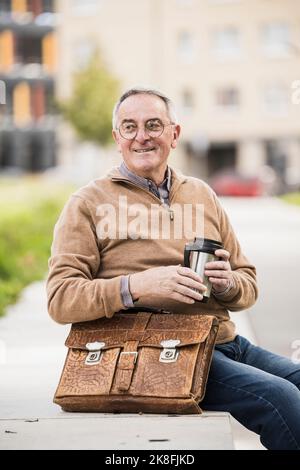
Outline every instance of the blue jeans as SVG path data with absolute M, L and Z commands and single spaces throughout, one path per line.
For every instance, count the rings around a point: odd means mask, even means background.
M 287 358 L 272 353 L 252 344 L 245 338 L 238 335 L 235 340 L 224 344 L 216 345 L 207 384 L 206 395 L 200 406 L 205 410 L 216 411 L 227 411 L 244 426 L 250 430 L 260 435 L 261 442 L 269 450 L 300 450 L 300 364 L 295 364 Z

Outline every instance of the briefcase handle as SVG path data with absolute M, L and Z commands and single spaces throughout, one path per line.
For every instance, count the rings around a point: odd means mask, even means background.
M 165 314 L 169 314 L 173 312 L 170 312 L 170 311 L 153 307 L 131 307 L 131 308 L 124 310 L 119 311 L 118 313 L 130 313 L 143 312 L 158 313 Z

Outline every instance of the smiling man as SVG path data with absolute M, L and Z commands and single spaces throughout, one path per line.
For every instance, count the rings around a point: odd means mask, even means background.
M 208 185 L 198 178 L 186 177 L 168 165 L 169 153 L 177 147 L 180 130 L 171 100 L 159 91 L 135 88 L 123 94 L 113 110 L 113 136 L 123 159 L 121 166 L 112 169 L 108 175 L 92 182 L 75 193 L 69 200 L 56 224 L 47 286 L 49 314 L 59 323 L 82 322 L 115 315 L 118 311 L 131 308 L 148 308 L 178 312 L 212 314 L 218 318 L 220 326 L 204 399 L 201 406 L 208 410 L 228 411 L 250 430 L 260 434 L 263 445 L 269 449 L 300 449 L 300 367 L 289 360 L 255 346 L 246 339 L 236 334 L 234 325 L 230 318 L 230 312 L 246 309 L 256 301 L 257 291 L 255 268 L 244 255 L 228 218 L 215 194 Z M 182 266 L 185 243 L 192 241 L 186 237 L 165 236 L 165 225 L 173 226 L 181 214 L 181 224 L 187 224 L 197 218 L 197 211 L 192 212 L 190 218 L 185 217 L 183 209 L 187 204 L 195 208 L 203 206 L 203 222 L 196 235 L 221 242 L 224 248 L 215 251 L 218 260 L 206 264 L 205 273 L 212 283 L 212 294 L 207 303 L 203 303 L 203 295 L 206 290 L 203 279 L 190 268 Z M 152 236 L 154 224 L 159 236 Z M 148 216 L 153 213 L 151 230 Z M 104 225 L 110 225 L 109 230 L 104 230 Z
M 167 164 L 167 160 L 169 156 L 170 150 L 176 148 L 178 139 L 180 132 L 180 126 L 175 122 L 176 118 L 172 110 L 167 114 L 165 102 L 157 96 L 146 94 L 131 94 L 120 103 L 115 109 L 114 116 L 114 125 L 113 136 L 122 155 L 125 164 L 129 170 L 137 175 L 151 180 L 158 186 L 164 181 Z

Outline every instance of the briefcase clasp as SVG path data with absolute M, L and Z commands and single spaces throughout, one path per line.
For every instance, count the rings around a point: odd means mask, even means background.
M 180 345 L 180 340 L 164 340 L 160 342 L 160 343 L 163 348 L 160 355 L 159 361 L 162 362 L 170 363 L 172 362 L 176 362 L 179 354 L 179 351 L 176 350 L 176 346 Z
M 89 352 L 86 358 L 85 363 L 87 365 L 94 365 L 99 363 L 101 359 L 101 351 L 105 344 L 104 342 L 95 342 L 91 343 L 86 343 L 86 348 Z

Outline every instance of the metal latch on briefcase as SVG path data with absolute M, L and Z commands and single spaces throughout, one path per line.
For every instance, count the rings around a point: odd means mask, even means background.
M 163 346 L 163 350 L 160 355 L 159 361 L 162 362 L 168 362 L 166 363 L 174 362 L 177 360 L 179 353 L 180 352 L 176 350 L 176 346 L 180 345 L 180 340 L 164 340 L 159 343 Z
M 100 362 L 101 358 L 101 349 L 105 346 L 105 342 L 94 342 L 92 343 L 88 343 L 86 344 L 86 348 L 89 352 L 89 353 L 86 358 L 85 363 L 87 365 L 94 365 Z

